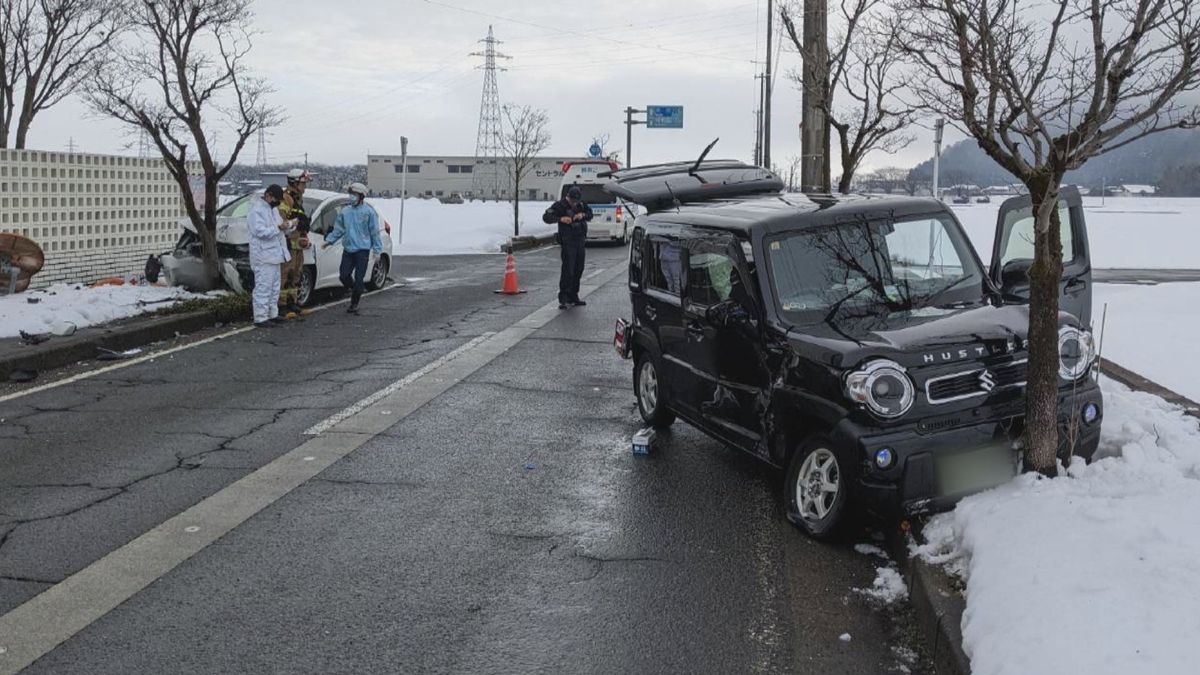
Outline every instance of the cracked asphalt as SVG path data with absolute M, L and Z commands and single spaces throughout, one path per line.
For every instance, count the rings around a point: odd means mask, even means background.
M 870 673 L 927 672 L 904 607 L 878 607 L 855 589 L 870 588 L 881 560 L 856 552 L 851 544 L 821 545 L 801 537 L 783 518 L 779 474 L 680 423 L 649 458 L 630 454 L 629 437 L 638 427 L 628 364 L 616 358 L 609 343 L 614 318 L 629 314 L 622 275 L 592 294 L 587 308 L 572 309 L 262 511 L 37 661 L 30 673 L 287 672 L 291 673 L 730 672 Z M 336 306 L 274 331 L 257 330 L 0 404 L 0 615 L 306 441 L 303 430 L 487 332 L 502 330 L 554 298 L 559 253 L 552 249 L 517 257 L 525 296 L 494 296 L 504 258 L 471 256 L 405 259 L 398 273 L 414 282 L 365 298 L 363 315 L 350 318 Z M 621 263 L 623 249 L 589 249 L 589 272 Z

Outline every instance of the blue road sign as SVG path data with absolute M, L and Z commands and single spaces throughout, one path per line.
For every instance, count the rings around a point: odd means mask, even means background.
M 599 157 L 603 150 L 601 146 L 595 142 L 589 147 L 589 155 L 592 157 Z
M 683 128 L 683 106 L 663 106 L 647 105 L 647 128 Z

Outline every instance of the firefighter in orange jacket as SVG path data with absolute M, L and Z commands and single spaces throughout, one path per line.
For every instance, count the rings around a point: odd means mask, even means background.
M 310 246 L 308 238 L 310 219 L 304 210 L 303 195 L 311 178 L 307 171 L 298 168 L 290 171 L 287 178 L 288 186 L 284 192 L 284 196 L 278 208 L 281 215 L 285 221 L 296 220 L 296 230 L 287 237 L 291 259 L 281 267 L 280 315 L 290 317 L 300 316 L 303 311 L 300 301 L 300 289 L 304 263 L 304 250 Z

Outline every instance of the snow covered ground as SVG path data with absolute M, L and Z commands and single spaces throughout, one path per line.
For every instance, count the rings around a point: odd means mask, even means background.
M 401 199 L 372 198 L 368 200 L 392 226 L 392 238 L 400 255 L 431 255 L 485 253 L 498 253 L 501 247 L 513 233 L 513 220 L 512 205 L 506 202 L 485 202 L 473 201 L 462 204 L 444 204 L 438 201 L 410 198 L 406 200 L 403 233 L 399 230 Z M 554 232 L 557 226 L 544 224 L 540 218 L 550 203 L 544 202 L 520 202 L 521 235 L 542 235 Z
M 1196 358 L 1194 351 L 1195 336 L 1200 333 L 1200 283 L 1167 283 L 1158 285 L 1098 284 L 1094 287 L 1093 314 L 1097 336 L 1107 306 L 1102 347 L 1106 358 L 1193 400 L 1200 401 L 1200 358 Z
M 1168 198 L 1111 197 L 1101 201 L 1100 197 L 1084 197 L 1083 201 L 1091 248 L 1093 266 L 1097 268 L 1173 268 L 1188 269 L 1200 267 L 1200 256 L 1196 252 L 1200 245 L 1200 199 Z M 951 205 L 986 264 L 990 259 L 999 207 L 1004 198 L 998 197 L 988 204 Z
M 35 334 L 50 333 L 63 336 L 72 334 L 75 330 L 168 307 L 178 301 L 205 296 L 190 293 L 178 287 L 136 286 L 107 286 L 95 288 L 84 286 L 61 284 L 8 296 L 0 296 L 0 338 L 15 337 L 22 331 Z
M 954 512 L 937 516 L 925 530 L 931 542 L 917 552 L 933 563 L 947 565 L 966 579 L 967 606 L 963 621 L 964 646 L 976 675 L 1029 675 L 1070 673 L 1183 675 L 1197 672 L 1194 642 L 1200 631 L 1200 587 L 1195 578 L 1200 554 L 1200 424 L 1158 398 L 1134 392 L 1105 379 L 1106 413 L 1099 462 L 1072 465 L 1069 476 L 1051 479 L 1024 474 L 1008 484 L 962 501 Z

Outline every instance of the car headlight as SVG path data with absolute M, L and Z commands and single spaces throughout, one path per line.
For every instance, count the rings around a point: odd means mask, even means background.
M 847 396 L 854 402 L 866 405 L 872 412 L 881 417 L 893 418 L 905 415 L 913 405 L 915 394 L 913 383 L 902 366 L 890 360 L 876 360 L 868 363 L 860 369 L 847 374 L 845 381 Z
M 1060 329 L 1058 341 L 1059 361 L 1059 377 L 1067 381 L 1073 381 L 1083 376 L 1088 370 L 1096 356 L 1093 338 L 1091 332 L 1068 326 Z

